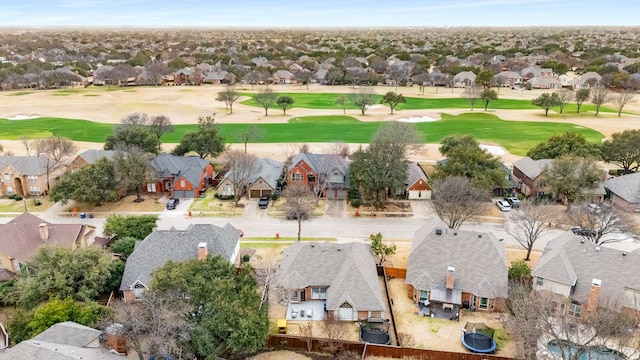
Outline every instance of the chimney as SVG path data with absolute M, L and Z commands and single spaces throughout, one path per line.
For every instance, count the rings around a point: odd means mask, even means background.
M 207 258 L 208 254 L 208 249 L 207 244 L 206 242 L 202 242 L 198 244 L 197 255 L 198 253 L 198 259 L 200 260 L 204 260 Z
M 48 223 L 40 223 L 39 226 L 39 232 L 41 241 L 45 242 L 48 241 L 49 235 Z
M 601 284 L 603 282 L 599 279 L 595 279 L 595 277 L 592 281 L 591 288 L 589 294 L 588 300 L 586 305 L 586 309 L 589 310 L 593 310 L 597 309 L 598 302 Z
M 454 281 L 455 267 L 449 267 L 447 268 L 446 283 L 446 289 L 453 289 L 454 287 Z
M 127 351 L 126 340 L 124 337 L 124 326 L 118 323 L 114 323 L 106 328 L 107 338 L 107 345 L 110 350 L 118 355 L 127 355 Z

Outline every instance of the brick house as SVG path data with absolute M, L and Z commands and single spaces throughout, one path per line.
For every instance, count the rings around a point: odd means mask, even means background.
M 47 168 L 49 163 L 46 156 L 0 156 L 0 196 L 5 196 L 15 194 L 21 195 L 25 197 L 32 195 L 40 195 L 48 192 L 48 183 L 52 188 L 56 181 L 64 171 L 64 166 L 59 166 L 53 169 L 49 169 L 48 181 L 47 180 Z
M 160 153 L 149 163 L 156 173 L 156 181 L 147 184 L 145 191 L 148 193 L 160 193 L 168 191 L 171 197 L 184 198 L 195 198 L 205 191 L 207 187 L 215 176 L 213 165 L 209 162 L 196 156 L 177 156 L 164 153 Z
M 414 162 L 410 162 L 407 167 L 407 182 L 404 191 L 407 199 L 420 200 L 427 199 L 431 199 L 431 187 L 428 182 L 428 178 L 426 174 L 420 165 Z
M 301 153 L 293 158 L 290 163 L 289 171 L 287 175 L 288 184 L 300 184 L 314 192 L 322 192 L 322 196 L 331 199 L 345 199 L 348 197 L 349 183 L 349 162 L 336 154 L 323 154 Z
M 272 76 L 272 82 L 275 84 L 292 84 L 296 82 L 294 74 L 287 70 L 277 70 Z
M 475 308 L 479 311 L 503 311 L 505 307 L 508 287 L 508 268 L 504 246 L 493 234 L 450 229 L 439 218 L 433 218 L 416 231 L 409 256 L 406 277 L 408 288 L 408 296 L 422 309 L 429 312 L 444 310 L 451 310 L 449 317 L 456 320 L 461 307 Z
M 580 318 L 589 309 L 600 307 L 611 308 L 640 316 L 640 260 L 640 249 L 628 252 L 606 247 L 596 246 L 569 231 L 548 242 L 536 266 L 532 271 L 533 283 L 533 289 L 537 291 L 549 291 L 560 296 L 559 302 L 569 316 Z
M 103 158 L 113 159 L 116 152 L 112 150 L 100 150 L 90 149 L 92 150 L 87 150 L 81 153 L 74 158 L 68 166 L 68 170 L 72 171 L 83 167 L 89 164 L 92 164 Z
M 14 274 L 20 270 L 23 264 L 29 260 L 36 252 L 39 247 L 47 245 L 68 247 L 73 249 L 92 245 L 95 240 L 96 230 L 94 226 L 79 224 L 53 224 L 45 221 L 29 213 L 24 213 L 5 224 L 0 224 L 0 261 L 2 268 Z
M 189 68 L 185 68 L 177 71 L 173 74 L 173 78 L 172 80 L 174 84 L 188 84 L 192 83 L 192 78 L 194 74 L 194 70 Z
M 242 186 L 246 188 L 247 194 L 249 199 L 255 198 L 259 198 L 263 196 L 270 196 L 275 192 L 278 187 L 278 180 L 281 178 L 284 165 L 284 162 L 266 158 L 257 159 L 256 171 L 248 177 Z M 227 196 L 234 196 L 233 174 L 227 171 L 217 187 L 217 190 L 220 195 Z
M 318 309 L 314 321 L 324 319 L 324 311 L 332 312 L 335 318 L 347 321 L 364 320 L 370 318 L 383 319 L 385 307 L 379 283 L 375 260 L 368 244 L 358 243 L 313 243 L 295 242 L 283 251 L 282 262 L 276 273 L 276 282 L 282 290 L 281 294 L 284 301 L 288 302 L 287 319 L 297 318 L 296 309 Z
M 197 258 L 203 259 L 209 256 L 221 256 L 234 264 L 239 264 L 238 256 L 240 248 L 240 232 L 228 223 L 223 228 L 210 224 L 192 224 L 185 230 L 156 230 L 141 241 L 137 242 L 134 250 L 127 260 L 120 288 L 127 303 L 140 298 L 149 287 L 151 280 L 151 275 L 154 270 L 164 265 L 168 261 L 184 261 Z
M 613 205 L 628 212 L 640 211 L 640 173 L 632 173 L 609 179 L 604 182 L 604 188 L 610 192 L 611 201 Z

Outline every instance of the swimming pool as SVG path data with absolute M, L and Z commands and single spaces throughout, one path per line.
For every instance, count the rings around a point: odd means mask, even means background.
M 574 358 L 575 354 L 579 354 L 578 360 L 620 360 L 625 359 L 625 356 L 620 352 L 601 346 L 591 346 L 587 347 L 579 346 L 566 340 L 564 346 L 559 346 L 557 340 L 552 340 L 547 343 L 547 349 L 555 355 L 561 358 L 564 352 L 564 358 Z

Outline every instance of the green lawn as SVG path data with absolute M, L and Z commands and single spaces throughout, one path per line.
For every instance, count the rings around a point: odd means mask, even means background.
M 503 146 L 513 154 L 524 155 L 530 148 L 554 135 L 570 131 L 584 135 L 589 141 L 600 142 L 604 136 L 595 130 L 567 123 L 504 121 L 492 114 L 476 112 L 457 115 L 442 114 L 442 121 L 418 123 L 414 126 L 423 136 L 424 141 L 428 143 L 439 143 L 445 136 L 456 133 L 473 135 L 480 141 L 496 143 Z M 350 116 L 309 116 L 290 119 L 289 123 L 281 124 L 220 124 L 221 133 L 228 143 L 238 143 L 240 141 L 233 135 L 252 126 L 256 126 L 264 131 L 265 137 L 255 142 L 270 143 L 311 142 L 333 142 L 366 143 L 370 141 L 382 122 L 362 122 Z M 18 140 L 23 133 L 32 137 L 61 136 L 77 141 L 104 142 L 113 125 L 82 120 L 51 118 L 39 118 L 28 120 L 11 120 L 0 119 L 0 139 Z M 177 143 L 186 132 L 196 131 L 196 125 L 175 125 L 175 131 L 162 137 L 164 143 Z
M 465 109 L 470 108 L 468 100 L 460 97 L 448 98 L 424 98 L 406 97 L 406 103 L 398 105 L 397 110 L 446 109 Z M 280 96 L 290 96 L 295 102 L 291 108 L 330 109 L 341 109 L 341 107 L 334 102 L 340 94 L 334 93 L 290 93 L 285 92 L 277 94 Z M 490 103 L 488 109 L 517 110 L 543 109 L 533 105 L 530 100 L 504 99 L 498 99 Z M 263 107 L 254 100 L 255 93 L 242 93 L 242 95 L 252 97 L 240 103 L 248 106 Z M 576 104 L 567 104 L 564 111 L 567 113 L 576 112 Z M 593 105 L 589 104 L 583 104 L 581 111 L 595 111 Z M 483 109 L 482 101 L 478 101 L 475 105 L 475 109 Z M 614 112 L 614 109 L 602 107 L 601 112 Z M 354 105 L 350 104 L 346 108 L 351 110 L 358 109 Z M 278 105 L 274 103 L 269 109 L 281 109 Z M 382 95 L 376 95 L 376 104 L 382 99 Z M 555 111 L 560 111 L 556 107 Z M 342 94 L 348 96 L 350 94 Z

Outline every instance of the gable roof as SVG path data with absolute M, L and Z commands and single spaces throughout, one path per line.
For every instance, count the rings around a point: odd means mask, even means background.
M 449 229 L 441 220 L 433 218 L 416 231 L 408 261 L 406 283 L 411 285 L 415 288 L 428 290 L 446 284 L 447 267 L 455 267 L 455 277 L 454 288 L 483 297 L 494 298 L 499 297 L 506 298 L 508 285 L 508 269 L 504 247 L 493 234 Z M 436 234 L 437 229 L 441 230 L 441 235 Z
M 110 352 L 108 349 L 100 347 L 99 337 L 103 332 L 83 325 L 68 321 L 52 325 L 51 327 L 32 339 L 23 341 L 11 348 L 7 349 L 2 353 L 0 353 L 0 359 L 23 360 L 39 359 L 56 360 L 71 360 L 84 359 L 99 360 L 120 359 L 123 357 Z
M 476 74 L 470 71 L 462 71 L 454 76 L 454 82 L 460 82 L 467 81 L 474 82 L 476 78 Z
M 613 178 L 609 179 L 604 182 L 604 187 L 609 190 L 617 196 L 621 197 L 626 201 L 630 203 L 640 203 L 640 173 L 634 173 L 632 174 L 628 174 Z
M 424 171 L 423 170 L 417 163 L 413 162 L 409 162 L 407 166 L 407 184 L 409 187 L 417 182 L 418 180 L 422 179 L 423 181 L 428 183 L 428 178 Z
M 546 166 L 551 166 L 553 161 L 552 159 L 548 159 L 534 160 L 529 157 L 525 157 L 520 159 L 513 163 L 513 167 L 518 169 L 524 174 L 532 180 L 534 180 L 541 175 L 544 170 Z
M 46 157 L 26 156 L 0 156 L 0 171 L 7 165 L 11 165 L 16 171 L 22 175 L 41 175 L 46 173 Z
M 264 180 L 268 185 L 274 189 L 276 189 L 277 185 L 277 180 L 281 177 L 284 164 L 282 161 L 275 160 L 267 158 L 259 158 L 258 161 L 260 165 L 260 170 L 250 176 L 249 183 L 252 184 L 260 178 Z
M 134 250 L 127 260 L 120 290 L 128 290 L 138 281 L 149 287 L 152 272 L 157 268 L 163 266 L 168 260 L 181 261 L 197 258 L 198 243 L 206 242 L 209 255 L 214 256 L 219 255 L 226 259 L 231 260 L 239 240 L 239 231 L 228 223 L 222 227 L 209 224 L 192 224 L 185 230 L 155 230 L 143 240 L 137 243 Z
M 338 183 L 331 183 L 329 187 L 333 188 L 334 187 L 349 188 L 349 162 L 345 159 L 335 154 L 324 154 L 304 153 L 300 153 L 293 157 L 290 163 L 290 169 L 297 165 L 300 161 L 304 161 L 318 176 L 323 175 L 327 175 L 330 171 L 337 170 L 344 175 L 344 182 Z
M 113 159 L 115 155 L 115 151 L 111 150 L 98 150 L 93 149 L 87 150 L 77 156 L 81 158 L 88 164 L 92 164 L 99 160 L 103 158 Z
M 5 224 L 0 224 L 0 252 L 19 261 L 25 261 L 35 254 L 39 247 L 45 245 L 57 245 L 71 248 L 84 233 L 86 229 L 86 225 L 78 224 L 53 224 L 45 221 L 29 213 L 24 213 Z M 42 241 L 39 228 L 40 224 L 45 224 L 48 232 L 48 237 L 46 241 Z
M 308 243 L 296 242 L 283 251 L 282 263 L 276 273 L 277 283 L 285 289 L 300 289 L 310 286 L 328 286 L 327 293 L 327 309 L 337 309 L 346 301 L 354 308 L 358 310 L 381 310 L 385 309 L 379 284 L 375 261 L 369 245 L 361 243 L 348 243 L 344 244 L 328 243 Z
M 207 166 L 209 162 L 197 156 L 177 156 L 165 153 L 160 153 L 150 163 L 153 169 L 158 173 L 159 177 L 166 178 L 173 178 L 174 182 L 178 180 L 178 178 L 183 177 L 188 180 L 191 184 L 196 185 L 200 183 L 200 177 Z
M 640 248 L 629 253 L 606 247 L 598 247 L 587 241 L 581 242 L 581 238 L 568 231 L 548 242 L 538 263 L 532 272 L 532 276 L 540 277 L 572 285 L 571 298 L 580 302 L 587 302 L 593 278 L 602 280 L 600 295 L 601 305 L 606 305 L 607 301 L 624 299 L 625 287 L 640 291 Z M 572 280 L 575 279 L 572 284 L 566 280 Z M 618 307 L 623 304 L 617 302 Z

